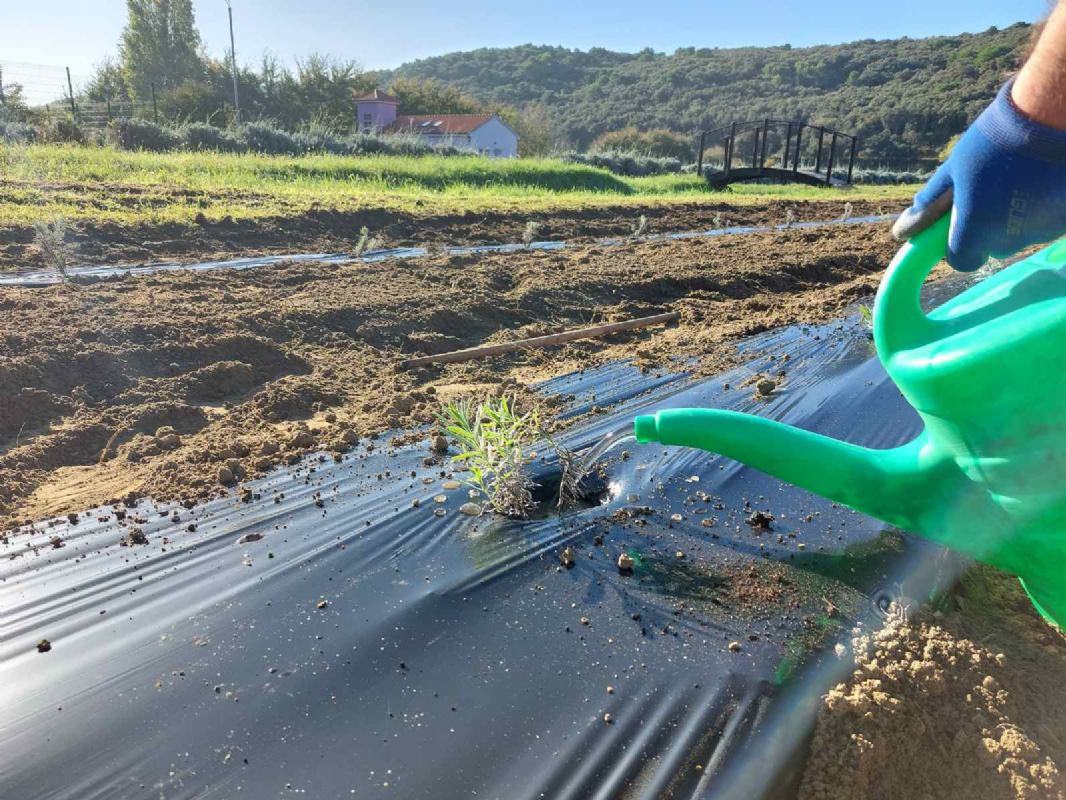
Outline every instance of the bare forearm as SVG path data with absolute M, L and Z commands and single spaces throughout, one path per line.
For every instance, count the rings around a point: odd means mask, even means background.
M 1011 96 L 1018 109 L 1033 120 L 1066 131 L 1066 0 L 1060 0 L 1047 21 L 1032 54 L 1020 72 L 1014 84 Z

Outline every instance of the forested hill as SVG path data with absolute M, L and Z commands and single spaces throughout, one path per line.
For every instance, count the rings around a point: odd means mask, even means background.
M 988 103 L 1007 74 L 1016 68 L 1028 44 L 1032 26 L 1020 22 L 1006 29 L 922 39 L 870 40 L 815 47 L 683 48 L 668 56 L 648 50 L 633 54 L 596 48 L 587 52 L 535 45 L 454 53 L 409 63 L 398 68 L 392 76 L 431 78 L 452 84 L 478 100 L 523 106 L 542 102 L 562 135 L 572 144 L 582 148 L 600 133 L 633 125 L 645 128 L 663 127 L 686 133 L 716 127 L 734 119 L 795 118 L 857 132 L 862 140 L 862 159 L 865 163 L 912 167 L 918 158 L 930 158 Z

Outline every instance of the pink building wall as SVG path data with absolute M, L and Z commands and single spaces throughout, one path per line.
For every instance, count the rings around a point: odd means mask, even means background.
M 397 103 L 392 101 L 379 100 L 357 102 L 357 115 L 359 129 L 364 131 L 384 128 L 393 123 L 397 115 Z

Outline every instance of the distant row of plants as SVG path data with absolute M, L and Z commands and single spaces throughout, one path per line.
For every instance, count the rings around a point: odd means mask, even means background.
M 927 182 L 932 176 L 932 171 L 910 170 L 896 170 L 880 168 L 856 168 L 853 173 L 853 182 L 861 184 L 874 185 L 915 184 Z
M 60 142 L 90 144 L 110 144 L 122 149 L 160 152 L 176 150 L 279 155 L 299 155 L 318 153 L 352 156 L 377 154 L 405 156 L 433 154 L 443 156 L 466 154 L 462 149 L 446 146 L 431 146 L 413 134 L 339 134 L 320 126 L 308 126 L 299 131 L 289 132 L 264 122 L 254 122 L 228 128 L 221 128 L 202 123 L 189 123 L 178 126 L 160 125 L 145 119 L 116 119 L 103 131 L 86 131 L 70 118 L 60 118 L 38 128 L 25 123 L 0 121 L 0 141 L 11 144 L 30 144 L 40 142 Z
M 680 158 L 655 156 L 629 152 L 605 152 L 583 153 L 572 152 L 561 155 L 562 160 L 572 163 L 603 168 L 617 175 L 629 177 L 641 177 L 668 174 L 675 174 L 681 172 L 684 164 Z
M 124 150 L 162 152 L 180 150 L 194 152 L 257 153 L 271 155 L 331 154 L 349 156 L 374 155 L 418 156 L 423 155 L 455 156 L 469 153 L 458 148 L 431 146 L 414 134 L 339 133 L 322 126 L 310 125 L 299 131 L 289 132 L 264 122 L 256 122 L 225 128 L 199 123 L 168 126 L 141 119 L 114 120 L 105 131 L 84 131 L 70 118 L 59 117 L 42 126 L 0 119 L 0 142 L 11 144 L 29 144 L 41 142 L 61 142 L 104 145 L 108 143 Z M 588 153 L 566 152 L 557 155 L 563 162 L 603 169 L 622 177 L 643 177 L 694 172 L 695 165 L 678 157 L 650 155 L 646 152 L 601 151 Z M 931 176 L 929 172 L 856 167 L 853 176 L 854 183 L 876 185 L 924 183 Z M 721 166 L 707 165 L 705 171 L 717 170 Z

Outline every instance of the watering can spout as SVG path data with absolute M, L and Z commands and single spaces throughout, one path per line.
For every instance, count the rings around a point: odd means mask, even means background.
M 635 431 L 638 441 L 695 447 L 732 458 L 789 483 L 902 527 L 914 527 L 922 509 L 916 505 L 915 497 L 928 497 L 929 480 L 935 481 L 947 492 L 964 480 L 952 463 L 936 457 L 927 446 L 924 435 L 903 446 L 887 450 L 875 450 L 847 443 L 760 417 L 718 409 L 674 409 L 635 418 Z
M 886 273 L 874 305 L 874 338 L 883 367 L 924 423 L 922 434 L 908 444 L 889 450 L 871 450 L 755 416 L 714 409 L 675 409 L 637 418 L 634 430 L 639 441 L 695 447 L 728 456 L 776 477 L 1017 575 L 1045 618 L 1066 625 L 1066 348 L 1066 241 L 1060 241 L 984 279 L 927 314 L 920 305 L 922 284 L 946 251 L 950 224 L 946 216 L 902 247 Z

